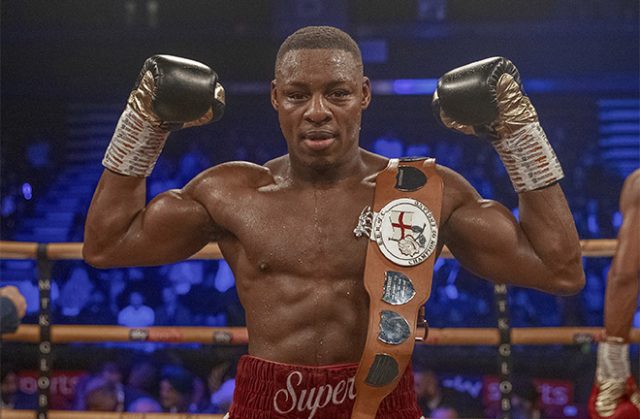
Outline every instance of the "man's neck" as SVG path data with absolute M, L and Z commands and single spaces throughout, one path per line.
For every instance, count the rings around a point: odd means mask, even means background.
M 364 177 L 366 168 L 359 149 L 356 154 L 347 160 L 324 166 L 320 165 L 316 166 L 306 165 L 300 163 L 289 157 L 289 161 L 288 174 L 293 182 L 300 185 L 306 185 L 318 187 L 329 187 L 350 179 L 360 179 Z

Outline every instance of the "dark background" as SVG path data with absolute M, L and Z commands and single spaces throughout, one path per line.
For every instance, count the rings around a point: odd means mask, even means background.
M 508 57 L 517 65 L 545 129 L 565 169 L 564 187 L 582 239 L 614 238 L 619 224 L 617 198 L 625 175 L 640 165 L 638 1 L 631 0 L 445 0 L 351 1 L 289 0 L 267 1 L 234 0 L 52 0 L 3 1 L 1 6 L 1 73 L 0 182 L 2 194 L 2 240 L 61 242 L 82 240 L 84 216 L 101 169 L 100 161 L 118 116 L 145 58 L 158 53 L 185 56 L 208 64 L 218 73 L 227 93 L 227 110 L 220 123 L 173 134 L 150 181 L 160 190 L 181 186 L 200 168 L 238 158 L 262 163 L 286 151 L 268 95 L 275 54 L 282 40 L 295 29 L 310 24 L 332 24 L 349 32 L 362 47 L 366 73 L 374 83 L 374 101 L 363 117 L 362 146 L 375 150 L 377 139 L 395 137 L 407 152 L 415 146 L 463 174 L 485 197 L 497 199 L 514 210 L 518 200 L 494 152 L 483 142 L 447 131 L 437 125 L 429 110 L 434 81 L 445 71 L 479 59 L 498 55 Z M 576 297 L 559 298 L 513 287 L 510 293 L 513 326 L 602 326 L 603 295 L 610 258 L 586 258 L 587 287 Z M 491 284 L 478 279 L 451 261 L 437 266 L 432 296 L 426 307 L 431 326 L 496 326 Z M 160 267 L 124 273 L 124 290 L 113 295 L 110 276 L 81 263 L 59 262 L 54 270 L 54 280 L 62 291 L 76 268 L 85 272 L 94 292 L 99 289 L 113 308 L 103 322 L 113 324 L 132 290 L 141 290 L 152 308 L 162 305 L 159 288 L 173 282 Z M 549 348 L 520 348 L 518 366 L 527 375 L 575 380 L 577 403 L 585 403 L 595 363 L 593 347 Z M 496 373 L 492 348 L 456 349 L 421 354 L 421 362 L 447 372 Z M 35 264 L 27 261 L 2 261 L 1 284 L 15 283 L 27 292 L 35 281 Z M 228 325 L 243 325 L 232 288 L 215 302 Z M 191 324 L 211 324 L 192 294 L 189 290 L 179 298 L 193 310 Z M 61 348 L 59 366 L 87 367 L 91 361 Z M 62 303 L 54 306 L 54 323 L 82 323 L 87 317 L 69 315 Z M 35 359 L 25 348 L 2 356 L 30 368 Z M 218 262 L 203 262 L 204 280 L 218 271 Z M 32 306 L 25 322 L 35 322 L 37 309 Z M 398 80 L 405 80 L 408 90 L 399 89 Z M 636 364 L 637 348 L 632 345 L 632 361 Z M 554 368 L 541 367 L 546 357 Z M 185 156 L 201 159 L 185 164 Z

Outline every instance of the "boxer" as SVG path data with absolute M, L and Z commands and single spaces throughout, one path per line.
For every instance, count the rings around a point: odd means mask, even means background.
M 640 169 L 637 169 L 627 177 L 622 188 L 619 205 L 623 218 L 623 222 L 618 233 L 618 243 L 607 278 L 604 321 L 606 335 L 604 341 L 598 344 L 596 376 L 589 402 L 589 411 L 592 418 L 612 418 L 619 419 L 640 417 L 640 392 L 630 370 L 629 355 L 629 335 L 633 317 L 638 305 L 640 271 Z
M 214 121 L 224 110 L 224 90 L 215 72 L 203 64 L 171 56 L 154 56 L 144 66 L 102 161 L 105 167 L 86 219 L 84 260 L 99 268 L 173 263 L 189 257 L 211 241 L 216 241 L 234 273 L 239 297 L 244 307 L 249 337 L 248 354 L 240 362 L 230 418 L 349 418 L 351 413 L 355 367 L 361 358 L 367 334 L 369 300 L 363 282 L 367 239 L 353 234 L 363 209 L 372 204 L 376 175 L 389 166 L 389 160 L 359 147 L 361 118 L 371 101 L 371 83 L 364 74 L 360 49 L 349 35 L 334 27 L 304 27 L 287 38 L 278 50 L 270 95 L 289 153 L 261 165 L 231 161 L 205 170 L 183 187 L 145 201 L 146 181 L 171 131 Z M 563 295 L 579 292 L 584 282 L 578 236 L 561 187 L 562 171 L 528 98 L 523 94 L 516 68 L 505 59 L 497 58 L 467 67 L 441 80 L 436 101 L 439 117 L 449 127 L 468 133 L 488 135 L 507 167 L 519 197 L 519 222 L 501 203 L 483 199 L 461 175 L 449 168 L 436 166 L 444 186 L 435 255 L 446 245 L 466 268 L 487 279 Z M 396 387 L 380 405 L 376 418 L 420 418 L 410 368 L 398 372 Z M 406 231 L 420 247 L 418 230 L 412 227 Z

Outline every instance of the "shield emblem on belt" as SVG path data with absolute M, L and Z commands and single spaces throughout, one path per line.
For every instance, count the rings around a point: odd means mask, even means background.
M 408 198 L 401 198 L 392 201 L 387 204 L 373 217 L 372 238 L 377 243 L 379 248 L 386 258 L 401 266 L 414 266 L 426 260 L 433 252 L 437 243 L 438 230 L 436 221 L 428 207 L 416 200 Z

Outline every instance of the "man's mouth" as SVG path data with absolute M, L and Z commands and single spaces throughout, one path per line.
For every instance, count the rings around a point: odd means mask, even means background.
M 331 146 L 336 138 L 335 134 L 330 131 L 326 131 L 310 131 L 303 134 L 303 143 L 309 148 L 315 151 L 323 150 Z

